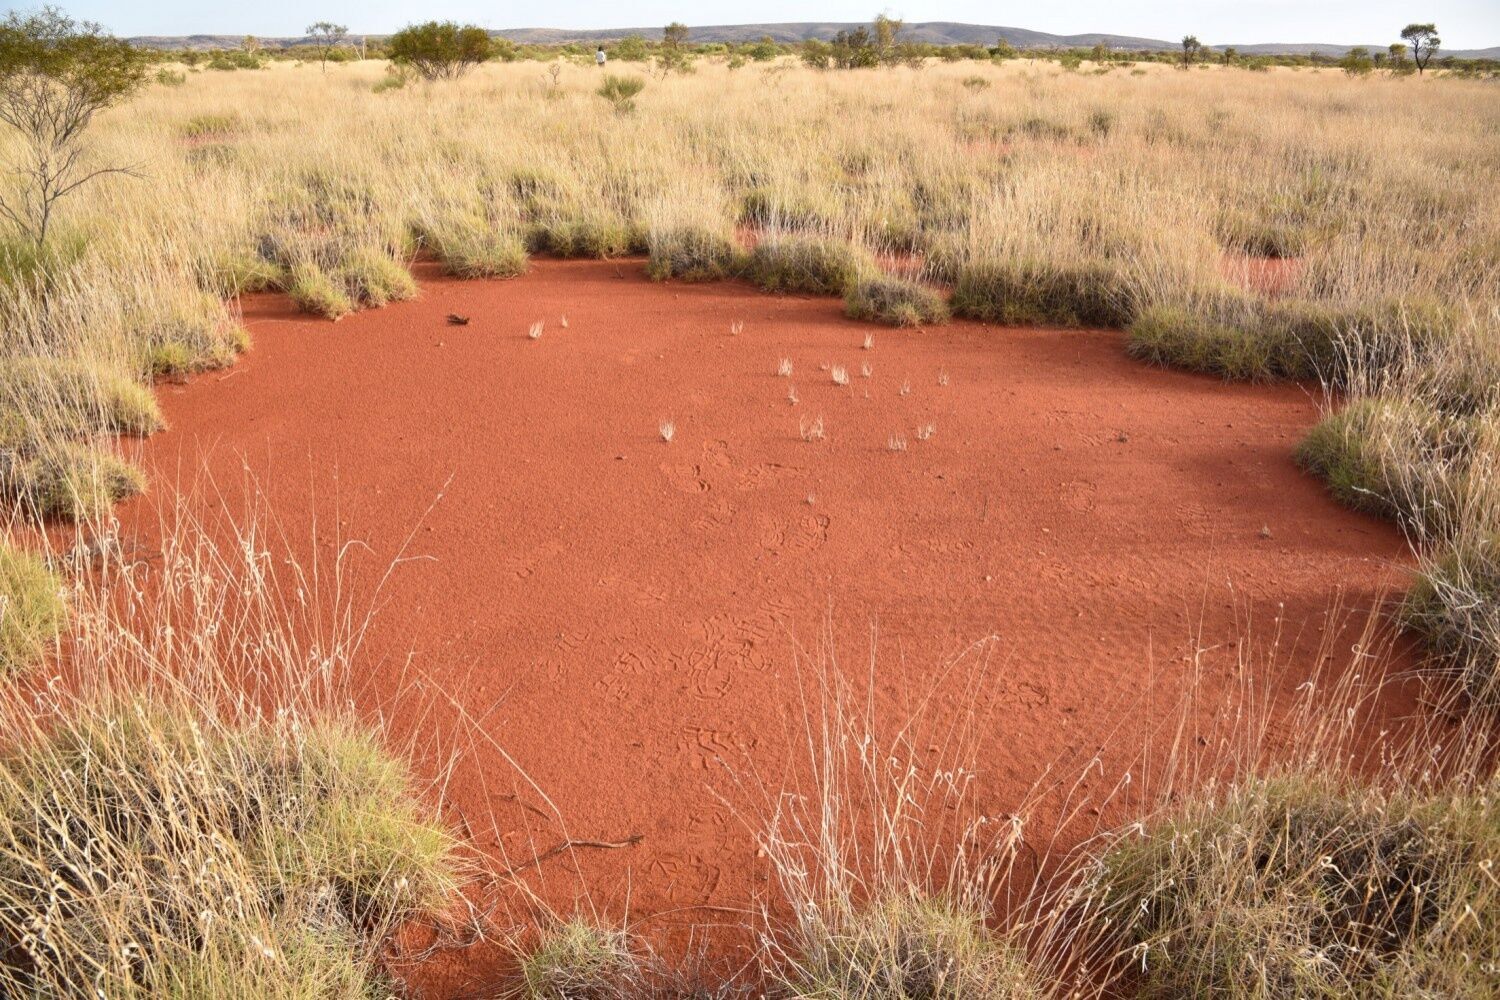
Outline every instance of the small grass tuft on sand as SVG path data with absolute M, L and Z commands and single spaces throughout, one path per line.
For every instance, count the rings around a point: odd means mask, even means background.
M 62 595 L 62 581 L 35 555 L 0 541 L 0 675 L 28 667 L 40 659 L 67 619 L 67 607 Z
M 833 914 L 808 937 L 787 968 L 781 970 L 789 995 L 824 1000 L 908 1000 L 919 997 L 952 1000 L 1041 1000 L 1047 995 L 1020 954 L 988 930 L 980 913 L 966 906 L 912 891 L 892 891 L 848 913 Z
M 464 279 L 517 277 L 528 271 L 529 261 L 525 241 L 515 232 L 487 225 L 480 220 L 459 220 L 418 227 L 417 238 L 419 245 L 434 254 L 442 263 L 446 273 Z
M 355 304 L 341 284 L 328 275 L 323 269 L 311 264 L 297 264 L 291 270 L 288 293 L 294 304 L 301 310 L 335 321 L 355 311 Z
M 1353 508 L 1403 522 L 1412 527 L 1441 535 L 1453 522 L 1463 487 L 1474 431 L 1473 420 L 1443 413 L 1421 402 L 1372 397 L 1358 400 L 1324 418 L 1309 432 L 1297 449 L 1297 462 L 1324 479 L 1335 498 Z
M 920 284 L 902 279 L 885 277 L 872 277 L 859 280 L 845 295 L 845 313 L 851 318 L 907 327 L 945 322 L 949 315 L 947 304 L 937 292 Z M 866 349 L 872 346 L 867 342 Z
M 407 268 L 387 254 L 373 249 L 361 248 L 349 253 L 340 264 L 339 273 L 349 300 L 359 307 L 380 307 L 395 301 L 404 301 L 415 297 L 418 293 L 416 281 Z
M 579 917 L 543 931 L 536 948 L 521 958 L 520 969 L 526 997 L 530 1000 L 608 1000 L 643 995 L 644 976 L 641 961 L 632 953 L 628 936 L 622 930 L 600 927 Z

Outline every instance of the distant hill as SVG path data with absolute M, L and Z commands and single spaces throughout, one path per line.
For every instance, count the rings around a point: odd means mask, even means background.
M 1102 43 L 1114 49 L 1129 51 L 1176 50 L 1178 41 L 1101 33 L 1059 35 L 1020 28 L 945 22 L 920 22 L 906 24 L 904 37 L 914 41 L 933 44 L 994 44 L 1002 38 L 1017 49 L 1086 48 Z M 856 22 L 800 22 L 796 23 L 705 26 L 688 28 L 690 43 L 747 42 L 769 37 L 776 42 L 793 43 L 811 39 L 829 40 L 840 31 L 862 26 Z M 524 44 L 607 43 L 633 35 L 659 39 L 661 26 L 636 28 L 588 29 L 517 28 L 496 30 L 491 34 Z M 130 39 L 133 43 L 163 49 L 219 49 L 239 47 L 242 36 L 218 35 L 192 35 L 188 36 L 142 36 Z M 1243 55 L 1315 54 L 1340 57 L 1353 46 L 1325 43 L 1254 43 L 1232 45 Z M 1500 46 L 1481 49 L 1440 51 L 1439 56 L 1500 59 Z M 260 38 L 263 45 L 283 47 L 312 44 L 306 37 Z M 1379 52 L 1389 43 L 1369 43 L 1365 47 Z M 371 35 L 373 41 L 387 36 Z M 1211 45 L 1221 50 L 1227 45 Z

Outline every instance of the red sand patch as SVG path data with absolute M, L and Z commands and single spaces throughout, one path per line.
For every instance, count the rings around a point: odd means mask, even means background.
M 1298 388 L 1247 386 L 1143 367 L 1124 357 L 1118 332 L 996 328 L 968 322 L 903 332 L 846 321 L 836 300 L 770 296 L 743 285 L 651 285 L 636 262 L 542 262 L 518 281 L 460 282 L 425 273 L 421 299 L 329 323 L 297 315 L 275 297 L 250 300 L 245 313 L 257 345 L 235 370 L 160 390 L 171 429 L 146 445 L 161 480 L 205 457 L 221 486 L 236 482 L 243 462 L 268 486 L 273 511 L 293 528 L 321 510 L 320 545 L 333 544 L 328 508 L 336 495 L 343 530 L 390 556 L 436 498 L 377 618 L 363 665 L 373 690 L 404 700 L 395 724 L 450 737 L 460 729 L 454 708 L 423 690 L 437 683 L 548 792 L 576 838 L 642 842 L 545 862 L 543 894 L 566 911 L 585 883 L 603 910 L 661 924 L 720 922 L 766 887 L 750 834 L 722 801 L 741 795 L 722 765 L 753 765 L 772 784 L 789 763 L 791 637 L 814 645 L 826 620 L 850 665 L 868 659 L 870 626 L 878 622 L 877 691 L 894 705 L 977 638 L 999 636 L 973 706 L 988 720 L 977 749 L 979 806 L 997 816 L 1012 810 L 1049 766 L 1070 777 L 1104 743 L 1109 766 L 1134 759 L 1143 727 L 1169 720 L 1173 704 L 1141 705 L 1148 683 L 1183 684 L 1194 639 L 1222 649 L 1203 680 L 1205 704 L 1232 685 L 1232 645 L 1248 631 L 1268 641 L 1279 615 L 1286 675 L 1266 682 L 1283 695 L 1312 672 L 1326 615 L 1340 589 L 1356 607 L 1399 580 L 1404 546 L 1393 528 L 1336 506 L 1291 460 L 1292 446 L 1317 417 L 1314 401 Z M 491 746 L 479 742 L 460 759 L 451 792 L 455 810 L 485 848 L 525 857 L 527 826 L 541 848 L 562 838 Z M 493 955 L 468 952 L 429 978 L 428 995 L 445 996 L 490 980 Z M 822 416 L 828 439 L 804 442 L 798 422 Z M 935 707 L 956 717 L 968 704 L 948 690 Z M 135 503 L 122 516 L 146 532 L 148 502 Z M 821 365 L 846 365 L 851 382 L 838 387 Z M 657 434 L 662 419 L 676 422 L 672 444 Z M 472 317 L 464 328 L 444 324 L 448 312 Z M 782 357 L 795 365 L 791 379 L 775 375 Z
M 1288 294 L 1294 290 L 1304 268 L 1304 261 L 1299 258 L 1276 258 L 1234 254 L 1225 254 L 1220 259 L 1220 270 L 1225 277 L 1243 289 L 1261 294 L 1270 298 L 1277 298 Z

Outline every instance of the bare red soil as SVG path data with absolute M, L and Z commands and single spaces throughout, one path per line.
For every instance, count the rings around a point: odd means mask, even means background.
M 968 322 L 902 332 L 847 321 L 834 300 L 770 296 L 743 285 L 652 285 L 637 262 L 543 262 L 515 281 L 457 282 L 424 270 L 421 299 L 329 323 L 298 315 L 276 296 L 246 301 L 255 347 L 234 369 L 161 390 L 170 429 L 145 446 L 160 487 L 204 459 L 223 489 L 250 467 L 285 525 L 313 523 L 324 555 L 338 536 L 366 539 L 383 560 L 416 530 L 375 621 L 362 664 L 365 695 L 403 730 L 460 742 L 450 819 L 513 864 L 566 837 L 637 844 L 546 859 L 531 874 L 548 903 L 566 912 L 588 886 L 592 904 L 647 927 L 728 922 L 767 888 L 752 835 L 735 810 L 755 810 L 729 772 L 755 771 L 772 788 L 797 754 L 793 641 L 815 646 L 827 623 L 842 659 L 863 665 L 878 624 L 874 685 L 882 705 L 925 693 L 943 666 L 979 638 L 997 636 L 973 691 L 938 685 L 937 722 L 977 710 L 977 805 L 996 817 L 1015 810 L 1048 768 L 1070 779 L 1101 746 L 1108 766 L 1094 780 L 1102 793 L 1139 754 L 1148 728 L 1171 724 L 1197 645 L 1215 648 L 1198 683 L 1206 704 L 1235 686 L 1235 644 L 1281 633 L 1274 670 L 1257 657 L 1252 673 L 1271 695 L 1286 694 L 1355 640 L 1328 623 L 1333 602 L 1368 608 L 1401 577 L 1404 545 L 1394 528 L 1337 506 L 1292 460 L 1293 445 L 1318 416 L 1314 399 L 1297 387 L 1247 386 L 1143 367 L 1125 358 L 1119 332 L 996 328 Z M 492 953 L 463 953 L 423 978 L 434 997 L 473 991 L 495 974 Z M 566 828 L 513 772 L 502 746 L 558 807 Z M 150 532 L 149 499 L 125 508 L 126 531 Z M 826 440 L 804 441 L 798 426 L 822 417 Z M 848 367 L 849 384 L 834 385 L 833 365 Z M 1104 803 L 1101 822 L 1123 816 Z

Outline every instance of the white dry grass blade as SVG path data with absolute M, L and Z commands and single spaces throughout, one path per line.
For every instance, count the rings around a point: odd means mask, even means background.
M 673 439 L 675 435 L 675 423 L 670 420 L 662 420 L 659 425 L 659 434 L 664 443 L 670 443 Z
M 544 330 L 544 322 L 539 320 L 532 323 L 528 329 L 527 334 L 528 338 L 534 341 L 540 339 Z
M 847 368 L 840 365 L 833 365 L 830 372 L 832 381 L 835 385 L 844 386 L 848 385 L 850 380 Z
M 790 358 L 782 358 L 778 365 L 777 372 L 778 376 L 785 377 L 790 377 L 793 373 L 793 364 Z

